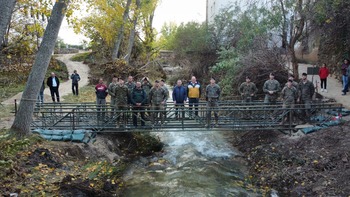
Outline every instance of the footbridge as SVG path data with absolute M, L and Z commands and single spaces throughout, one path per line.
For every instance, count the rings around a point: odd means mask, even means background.
M 166 109 L 158 110 L 153 110 L 149 107 L 136 111 L 145 113 L 144 119 L 141 118 L 140 113 L 137 114 L 137 127 L 133 123 L 133 113 L 137 112 L 127 105 L 125 110 L 116 110 L 108 104 L 104 106 L 98 106 L 93 103 L 48 103 L 37 105 L 33 116 L 32 129 L 59 130 L 90 130 L 97 133 L 106 132 L 131 132 L 154 131 L 164 132 L 181 131 L 201 131 L 222 130 L 239 131 L 254 130 L 258 131 L 267 130 L 278 130 L 286 133 L 295 130 L 295 126 L 306 122 L 316 126 L 331 122 L 341 117 L 342 105 L 337 103 L 316 102 L 311 105 L 311 109 L 305 109 L 304 105 L 297 105 L 293 108 L 283 108 L 281 102 L 274 105 L 266 105 L 261 101 L 250 103 L 244 103 L 232 100 L 233 101 L 221 101 L 218 108 L 211 109 L 211 113 L 207 116 L 209 112 L 205 102 L 200 102 L 197 109 L 194 108 L 190 109 L 188 105 L 182 106 L 176 106 L 172 103 L 167 103 Z M 311 115 L 308 119 L 305 115 L 305 110 L 310 110 Z M 214 111 L 218 114 L 217 122 L 214 117 Z M 145 122 L 144 126 L 141 126 L 141 121 Z

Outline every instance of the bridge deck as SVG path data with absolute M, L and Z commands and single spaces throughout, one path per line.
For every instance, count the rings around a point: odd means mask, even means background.
M 176 108 L 173 103 L 168 103 L 165 110 L 157 110 L 145 109 L 141 111 L 146 113 L 145 126 L 140 126 L 141 117 L 138 113 L 138 127 L 133 126 L 132 117 L 134 111 L 131 107 L 126 110 L 116 110 L 108 105 L 101 107 L 91 103 L 83 103 L 79 104 L 67 103 L 49 103 L 36 106 L 33 119 L 32 128 L 63 130 L 78 130 L 82 129 L 91 130 L 97 132 L 129 132 L 152 131 L 209 131 L 213 129 L 237 131 L 252 130 L 271 130 L 292 131 L 296 125 L 305 119 L 304 111 L 305 111 L 304 105 L 297 105 L 292 109 L 283 109 L 281 102 L 274 105 L 267 105 L 261 102 L 251 103 L 247 104 L 240 101 L 224 101 L 220 103 L 218 108 L 211 110 L 219 115 L 218 124 L 215 124 L 213 113 L 211 114 L 208 125 L 207 115 L 208 109 L 205 103 L 201 102 L 198 107 L 198 115 L 194 114 L 195 109 L 190 110 L 188 106 L 183 107 L 179 107 L 179 116 L 175 118 Z M 342 105 L 337 103 L 312 103 L 310 124 L 319 125 L 333 120 L 335 116 L 341 113 Z M 152 114 L 158 114 L 153 123 L 151 120 Z M 160 113 L 166 114 L 162 121 L 160 117 Z M 290 115 L 294 113 L 295 119 L 291 118 Z M 285 119 L 284 124 L 280 123 Z

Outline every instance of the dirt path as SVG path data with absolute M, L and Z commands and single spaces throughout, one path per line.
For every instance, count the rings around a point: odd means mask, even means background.
M 57 59 L 65 63 L 66 64 L 69 75 L 73 73 L 74 70 L 77 70 L 81 78 L 80 82 L 79 83 L 79 88 L 80 88 L 87 85 L 88 81 L 89 67 L 81 62 L 75 62 L 70 60 L 70 59 L 74 54 L 62 54 L 64 55 L 60 55 Z M 72 93 L 71 84 L 72 84 L 71 80 L 68 80 L 67 82 L 61 83 L 59 89 L 60 97 L 67 95 Z M 0 129 L 3 128 L 10 128 L 14 119 L 14 115 L 10 117 L 0 118 Z M 22 96 L 22 92 L 8 99 L 1 103 L 3 105 L 9 105 L 14 104 L 14 103 L 15 98 L 19 104 L 19 102 Z M 49 88 L 46 87 L 44 91 L 44 102 L 52 102 L 50 94 Z
M 75 62 L 70 60 L 71 57 L 75 55 L 76 54 L 63 54 L 56 58 L 59 60 L 65 63 L 66 64 L 69 75 L 71 75 L 75 69 L 76 70 L 77 70 L 81 78 L 79 85 L 80 88 L 87 85 L 88 83 L 88 79 L 89 67 L 81 62 Z M 72 84 L 71 80 L 69 80 L 65 82 L 60 84 L 59 89 L 60 97 L 67 95 L 72 93 L 71 84 Z M 10 104 L 14 104 L 15 99 L 19 102 L 22 96 L 22 92 L 2 102 L 3 105 Z M 52 102 L 51 100 L 50 91 L 48 87 L 46 87 L 44 91 L 44 102 Z

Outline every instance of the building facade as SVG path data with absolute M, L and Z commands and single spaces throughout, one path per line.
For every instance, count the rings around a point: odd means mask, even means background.
M 224 8 L 234 4 L 237 0 L 207 0 L 206 16 L 206 20 L 208 24 L 212 24 L 214 21 L 215 16 L 216 16 L 219 14 L 220 10 Z

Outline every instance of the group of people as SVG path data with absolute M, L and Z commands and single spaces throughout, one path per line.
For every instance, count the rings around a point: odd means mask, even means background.
M 126 83 L 123 78 L 114 76 L 111 83 L 107 86 L 101 78 L 95 87 L 98 111 L 104 110 L 106 103 L 106 98 L 109 93 L 111 100 L 112 114 L 117 116 L 117 126 L 120 126 L 120 120 L 123 115 L 117 115 L 114 111 L 127 110 L 132 106 L 133 114 L 132 120 L 134 126 L 138 126 L 138 116 L 140 116 L 141 126 L 145 126 L 145 115 L 147 112 L 153 125 L 158 117 L 163 124 L 166 114 L 167 101 L 169 97 L 169 92 L 164 80 L 155 80 L 153 86 L 146 76 L 140 81 L 135 82 L 132 76 L 128 77 Z M 275 104 L 278 98 L 281 97 L 283 102 L 283 108 L 294 108 L 295 103 L 304 104 L 306 120 L 310 117 L 310 111 L 312 99 L 315 89 L 314 84 L 307 79 L 307 74 L 303 73 L 299 84 L 294 80 L 294 76 L 290 75 L 287 82 L 283 88 L 275 78 L 274 73 L 269 73 L 269 79 L 263 84 L 263 91 L 265 94 L 264 103 L 269 104 Z M 184 106 L 188 102 L 189 107 L 188 109 L 190 117 L 198 117 L 198 107 L 199 101 L 202 95 L 202 87 L 194 75 L 185 87 L 182 80 L 178 80 L 173 89 L 172 97 L 175 107 L 175 118 L 185 117 Z M 205 87 L 205 97 L 207 102 L 206 127 L 210 124 L 212 111 L 214 114 L 216 126 L 218 123 L 218 114 L 216 108 L 218 108 L 218 102 L 220 98 L 221 90 L 220 86 L 216 83 L 215 78 L 211 77 L 209 85 Z M 238 89 L 243 102 L 252 102 L 258 91 L 257 87 L 247 75 L 246 81 L 241 84 Z M 46 83 L 49 88 L 53 102 L 60 102 L 59 89 L 60 82 L 55 73 L 51 73 L 51 76 L 47 79 Z M 348 78 L 350 71 L 349 61 L 345 59 L 342 67 L 343 73 L 343 94 L 346 94 L 348 86 Z M 329 72 L 324 63 L 319 72 L 321 83 L 321 91 L 327 91 L 327 79 Z M 72 84 L 72 91 L 74 95 L 79 95 L 78 84 L 81 78 L 75 69 L 71 76 Z M 45 86 L 43 82 L 38 99 L 39 102 L 43 102 L 43 91 Z M 104 113 L 98 113 L 98 120 L 104 120 Z M 281 124 L 285 122 L 284 118 Z M 124 121 L 123 125 L 127 124 Z
M 47 78 L 46 85 L 49 87 L 52 100 L 55 104 L 56 100 L 58 102 L 60 102 L 59 88 L 60 82 L 59 78 L 58 78 L 54 72 L 52 72 L 50 76 L 50 77 Z M 70 77 L 72 81 L 72 93 L 77 96 L 79 95 L 79 91 L 78 84 L 80 80 L 81 79 L 79 73 L 78 75 L 77 70 L 74 70 Z M 42 86 L 41 86 L 37 100 L 38 103 L 44 103 L 44 95 L 45 83 L 43 80 Z
M 312 98 L 315 92 L 315 88 L 312 82 L 307 79 L 307 74 L 302 72 L 302 77 L 299 83 L 296 82 L 293 75 L 290 75 L 286 84 L 282 89 L 280 84 L 274 77 L 274 73 L 269 73 L 269 80 L 265 81 L 263 87 L 263 91 L 265 94 L 264 103 L 269 104 L 275 104 L 279 97 L 281 97 L 283 104 L 284 109 L 290 108 L 294 108 L 296 102 L 297 103 L 304 104 L 305 110 L 305 120 L 309 119 L 311 114 L 310 113 Z M 239 88 L 239 91 L 242 97 L 243 102 L 251 102 L 253 97 L 255 96 L 258 90 L 255 84 L 251 82 L 250 77 L 246 77 L 246 81 L 241 84 Z M 285 118 L 283 118 L 281 124 L 284 124 Z M 295 118 L 293 114 L 291 118 Z
M 112 112 L 112 116 L 116 116 L 117 121 L 116 126 L 118 127 L 126 125 L 126 122 L 122 122 L 120 121 L 121 117 L 125 121 L 125 114 L 120 112 L 128 110 L 130 105 L 132 107 L 133 115 L 133 126 L 138 127 L 138 120 L 140 118 L 141 126 L 145 126 L 145 114 L 148 113 L 153 126 L 158 119 L 162 125 L 166 116 L 167 101 L 169 97 L 169 91 L 164 80 L 155 80 L 154 84 L 152 85 L 148 78 L 144 77 L 140 82 L 134 82 L 133 76 L 129 76 L 126 83 L 125 83 L 123 78 L 114 76 L 111 83 L 108 86 L 104 84 L 103 79 L 101 78 L 95 88 L 97 99 L 98 112 L 98 120 L 104 120 L 104 110 L 106 103 L 106 98 L 108 94 L 110 95 Z M 182 80 L 177 80 L 177 82 L 173 89 L 172 98 L 175 108 L 175 118 L 184 117 L 184 106 L 188 101 L 189 107 L 190 117 L 198 116 L 198 106 L 201 95 L 201 85 L 197 80 L 195 76 L 192 76 L 186 87 L 182 84 Z M 208 104 L 207 123 L 209 124 L 211 115 L 211 111 L 214 111 L 215 119 L 215 124 L 218 124 L 218 113 L 212 109 L 218 107 L 218 102 L 221 90 L 219 86 L 215 83 L 215 79 L 211 77 L 210 83 L 206 88 L 206 97 Z M 119 113 L 115 113 L 117 110 Z

